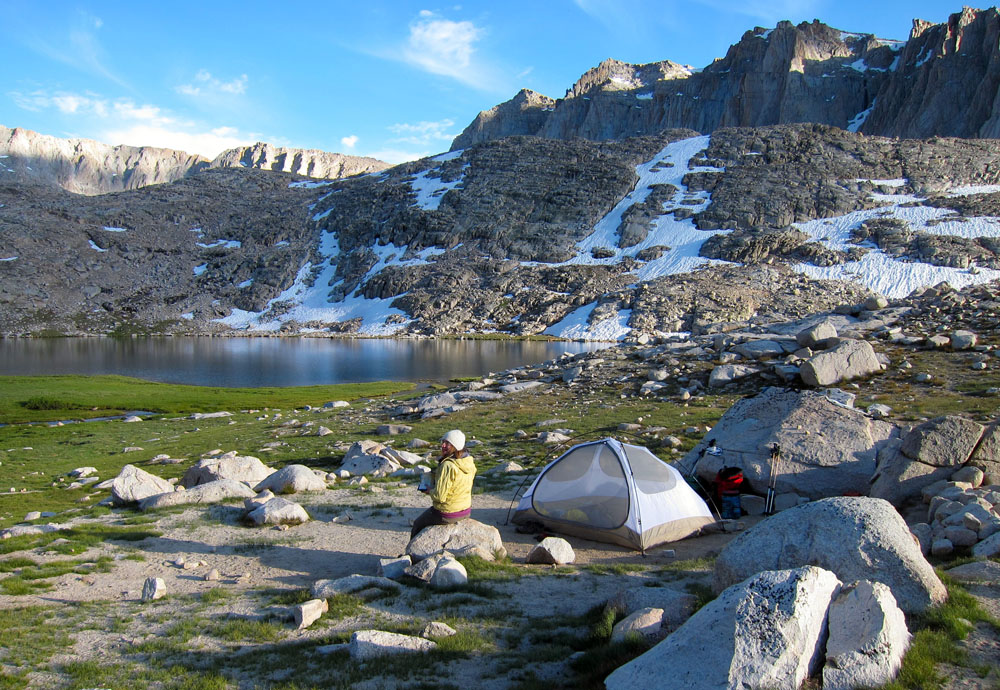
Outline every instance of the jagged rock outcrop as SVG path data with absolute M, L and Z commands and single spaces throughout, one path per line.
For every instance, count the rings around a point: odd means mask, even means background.
M 336 179 L 353 175 L 381 171 L 391 166 L 387 163 L 368 157 L 352 156 L 312 149 L 296 149 L 275 146 L 271 144 L 259 142 L 251 146 L 229 149 L 218 155 L 211 163 L 211 167 L 242 167 L 276 171 L 302 175 L 314 178 Z
M 941 136 L 997 138 L 1000 134 L 1000 117 L 997 64 L 1000 59 L 1000 14 L 995 6 L 982 11 L 965 6 L 959 13 L 952 14 L 945 23 L 936 24 L 916 19 L 908 40 L 899 52 L 890 79 L 885 79 L 875 92 L 871 113 L 859 131 L 880 135 L 911 138 Z
M 451 150 L 465 149 L 477 144 L 510 136 L 537 134 L 555 105 L 556 100 L 527 89 L 522 89 L 519 93 L 509 100 L 479 114 L 452 143 Z
M 727 54 L 699 71 L 667 61 L 638 66 L 609 59 L 585 73 L 563 98 L 540 110 L 504 107 L 504 127 L 495 129 L 496 137 L 515 132 L 559 139 L 581 138 L 603 140 L 655 133 L 665 128 L 687 128 L 706 133 L 725 127 L 754 127 L 807 122 L 824 124 L 880 136 L 922 138 L 935 136 L 1000 137 L 1000 103 L 996 70 L 1000 21 L 997 9 L 977 10 L 968 7 L 939 24 L 916 19 L 908 41 L 885 40 L 872 35 L 840 31 L 815 20 L 794 25 L 784 20 L 771 30 L 758 27 L 746 32 Z M 495 109 L 482 113 L 456 140 L 453 149 L 484 140 L 494 132 L 481 125 Z

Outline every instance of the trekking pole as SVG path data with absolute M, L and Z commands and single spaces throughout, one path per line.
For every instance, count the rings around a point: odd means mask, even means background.
M 780 464 L 780 447 L 777 443 L 771 444 L 770 467 L 770 472 L 764 510 L 764 515 L 768 516 L 774 514 L 775 510 L 776 483 L 779 464 Z

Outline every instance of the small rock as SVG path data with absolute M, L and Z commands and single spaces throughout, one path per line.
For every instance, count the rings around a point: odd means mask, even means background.
M 165 581 L 161 578 L 147 578 L 144 583 L 141 597 L 141 601 L 145 602 L 163 598 L 166 594 L 166 586 Z

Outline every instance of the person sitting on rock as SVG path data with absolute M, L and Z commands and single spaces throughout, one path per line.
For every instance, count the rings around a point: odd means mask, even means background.
M 437 467 L 431 473 L 431 486 L 418 489 L 429 495 L 432 501 L 432 507 L 424 511 L 414 522 L 411 529 L 411 539 L 427 526 L 446 524 L 454 524 L 469 517 L 471 513 L 471 497 L 476 468 L 473 459 L 465 450 L 465 434 L 459 430 L 450 430 L 441 439 L 441 453 Z

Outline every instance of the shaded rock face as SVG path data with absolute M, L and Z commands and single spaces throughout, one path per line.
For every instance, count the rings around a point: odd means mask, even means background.
M 843 581 L 866 579 L 882 582 L 890 588 L 900 608 L 907 613 L 920 612 L 948 597 L 945 588 L 925 558 L 903 519 L 888 502 L 880 499 L 839 497 L 820 500 L 781 512 L 756 525 L 728 544 L 717 559 L 714 574 L 714 588 L 720 591 L 758 572 L 812 564 L 832 571 Z M 871 563 L 879 563 L 878 571 L 872 572 Z
M 510 136 L 536 134 L 542 126 L 555 105 L 555 100 L 527 89 L 522 89 L 513 99 L 482 112 L 475 119 L 453 142 L 451 150 L 464 149 L 477 144 Z
M 705 133 L 726 127 L 751 127 L 810 122 L 882 136 L 917 138 L 942 136 L 994 138 L 1000 135 L 1000 111 L 995 104 L 998 88 L 994 65 L 1000 57 L 1000 22 L 996 8 L 982 11 L 966 8 L 939 25 L 916 20 L 908 41 L 883 40 L 872 35 L 846 33 L 817 21 L 795 25 L 781 21 L 772 31 L 758 27 L 746 32 L 726 55 L 699 71 L 667 61 L 640 66 L 609 60 L 584 74 L 562 99 L 540 107 L 525 107 L 525 94 L 481 114 L 454 142 L 453 150 L 507 133 L 534 134 L 548 138 L 605 140 L 654 133 L 666 128 L 688 128 Z M 486 123 L 500 119 L 504 126 L 487 127 Z M 533 103 L 544 103 L 544 97 L 532 94 Z
M 663 687 L 663 680 L 668 677 L 672 686 L 704 690 L 715 688 L 798 688 L 818 667 L 822 657 L 828 607 L 841 583 L 833 573 L 813 565 L 794 569 L 762 572 L 728 588 L 714 600 L 699 610 L 673 634 L 642 655 L 613 671 L 604 682 L 607 690 L 624 690 L 639 687 Z
M 226 314 L 231 306 L 259 310 L 291 284 L 316 242 L 307 207 L 323 190 L 288 186 L 295 178 L 280 173 L 217 168 L 168 184 L 110 195 L 86 197 L 43 186 L 0 185 L 0 246 L 19 259 L 4 264 L 0 281 L 0 320 L 15 333 L 22 319 L 38 313 L 63 321 L 61 327 L 71 331 L 108 332 L 118 323 L 138 321 L 149 328 L 164 322 L 180 333 L 190 324 L 203 324 Z

